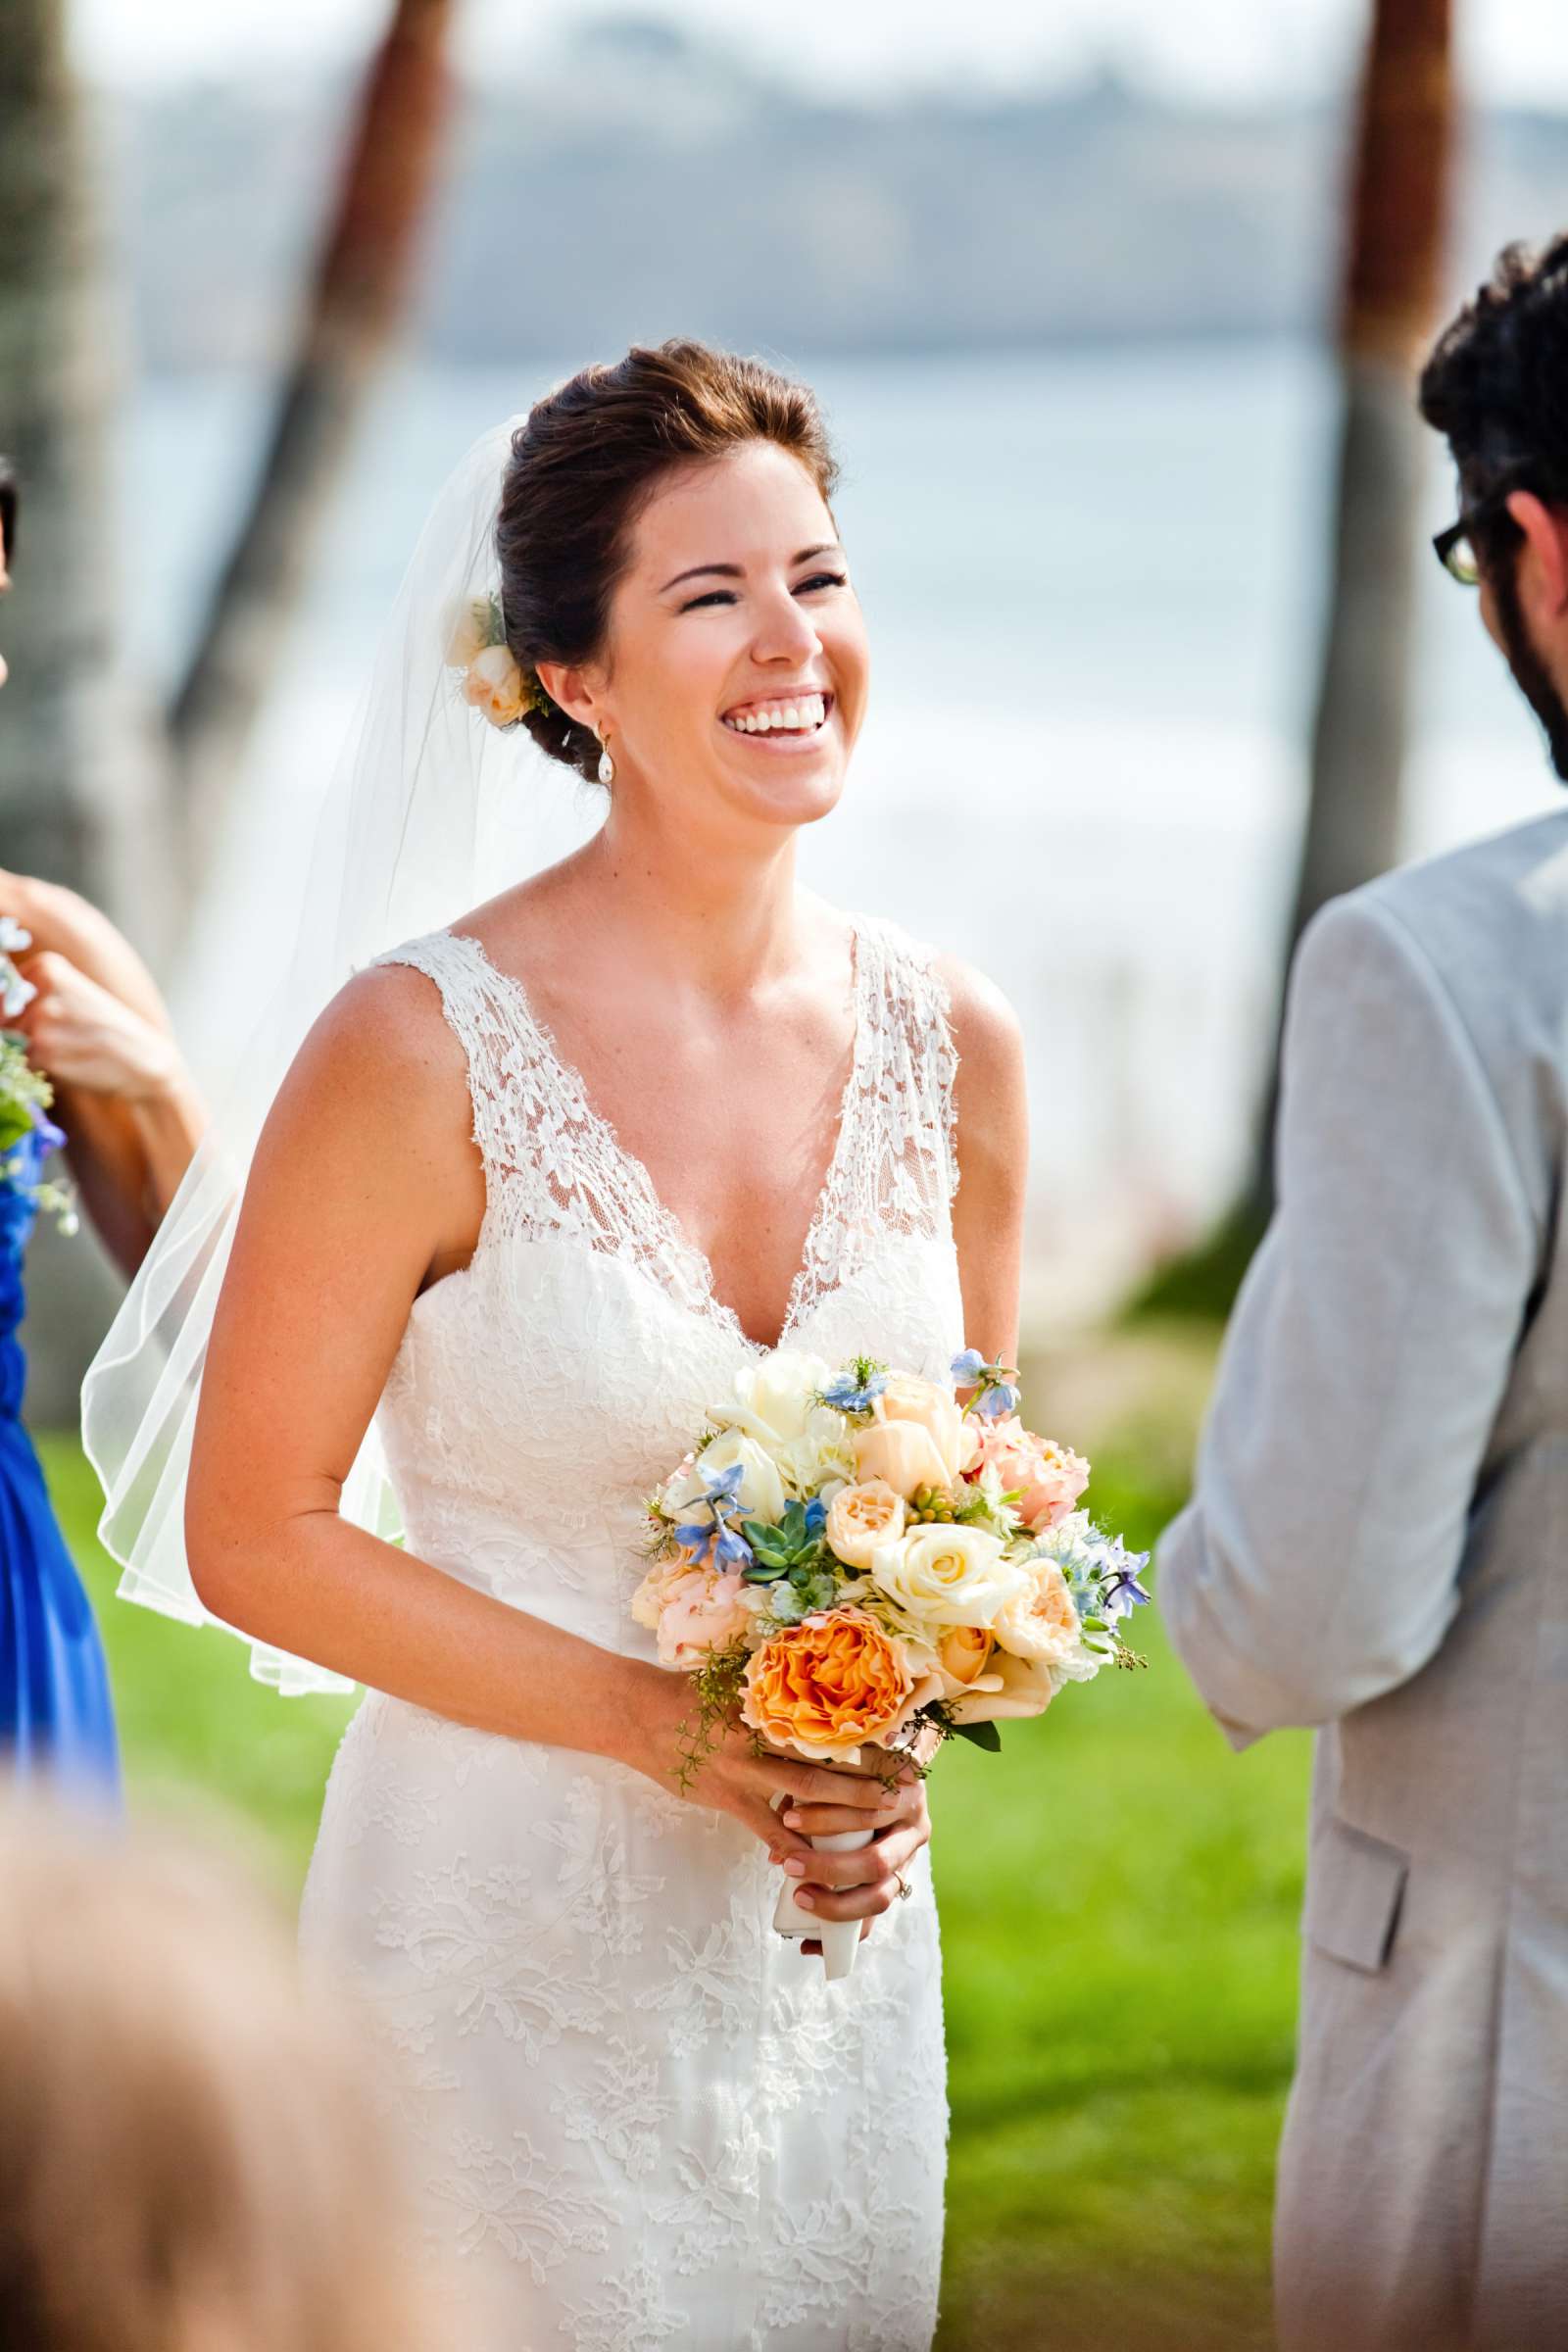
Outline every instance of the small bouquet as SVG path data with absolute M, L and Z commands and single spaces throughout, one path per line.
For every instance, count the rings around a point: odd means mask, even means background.
M 1142 1665 L 1119 1636 L 1120 1620 L 1151 1597 L 1138 1580 L 1148 1554 L 1132 1555 L 1077 1506 L 1091 1476 L 1084 1459 L 1022 1425 L 1016 1372 L 965 1350 L 945 1384 L 897 1373 L 865 1356 L 838 1369 L 803 1351 L 777 1350 L 738 1375 L 733 1399 L 710 1409 L 709 1429 L 648 1503 L 651 1566 L 631 1604 L 637 1621 L 656 1633 L 660 1662 L 693 1676 L 698 1701 L 682 1762 L 694 1775 L 718 1725 L 740 1719 L 762 1744 L 818 1762 L 859 1762 L 866 1746 L 917 1766 L 949 1736 L 999 1748 L 1001 1719 L 1038 1715 L 1068 1683 L 1091 1681 L 1104 1664 Z M 859 1927 L 803 1915 L 786 1886 L 774 1922 L 782 1935 L 820 1936 L 829 1978 L 851 1972 Z M 820 1841 L 842 1850 L 865 1843 L 871 1832 Z
M 24 1037 L 0 1026 L 0 1189 L 54 1217 L 64 1233 L 74 1234 L 79 1226 L 71 1187 L 43 1178 L 43 1161 L 66 1143 L 66 1136 L 47 1116 L 54 1093 L 47 1079 L 29 1063 Z M 13 1022 L 37 993 L 11 959 L 31 945 L 31 935 L 12 918 L 0 915 L 0 1023 Z

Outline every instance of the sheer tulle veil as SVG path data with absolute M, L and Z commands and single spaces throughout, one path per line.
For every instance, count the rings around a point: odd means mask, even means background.
M 285 1071 L 312 1022 L 350 976 L 391 946 L 448 923 L 583 836 L 583 802 L 540 761 L 524 729 L 497 730 L 467 706 L 445 655 L 463 601 L 497 588 L 495 530 L 502 478 L 518 417 L 491 429 L 470 449 L 438 497 L 402 584 L 322 810 L 292 954 L 209 1132 L 90 1369 L 83 1392 L 83 1441 L 107 1495 L 99 1533 L 122 1570 L 121 1595 L 189 1623 L 217 1623 L 203 1607 L 188 1572 L 183 1526 L 186 1478 L 205 1352 L 254 1144 Z M 344 1493 L 342 1509 L 359 1523 L 394 1536 L 396 1514 L 373 1423 Z M 348 1689 L 337 1675 L 254 1642 L 252 1673 L 286 1692 Z

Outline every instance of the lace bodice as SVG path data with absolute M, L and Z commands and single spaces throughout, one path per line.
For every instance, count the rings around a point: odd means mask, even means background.
M 397 949 L 381 960 L 411 965 L 432 978 L 466 1053 L 488 1202 L 472 1262 L 417 1298 L 381 1404 L 380 1426 L 410 1543 L 425 1558 L 608 1644 L 647 1647 L 624 1605 L 637 1579 L 641 1499 L 689 1446 L 711 1396 L 727 1394 L 736 1368 L 759 1349 L 715 1292 L 710 1267 L 555 1047 L 517 981 L 494 968 L 476 939 L 446 931 Z M 793 1286 L 782 1340 L 835 1358 L 867 1347 L 908 1367 L 940 1374 L 961 1335 L 949 1207 L 956 1180 L 953 1110 L 955 1058 L 942 985 L 925 955 L 888 926 L 860 921 L 855 929 L 856 1041 L 831 1162 Z

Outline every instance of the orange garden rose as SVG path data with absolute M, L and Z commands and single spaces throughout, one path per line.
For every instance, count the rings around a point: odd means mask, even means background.
M 886 1740 L 925 1693 L 924 1681 L 918 1688 L 898 1643 L 865 1611 L 847 1608 L 811 1616 L 769 1639 L 751 1658 L 744 1677 L 743 1720 L 769 1743 L 816 1759 L 849 1760 L 866 1740 Z

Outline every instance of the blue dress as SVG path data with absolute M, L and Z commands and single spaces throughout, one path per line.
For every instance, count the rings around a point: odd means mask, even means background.
M 36 1214 L 29 1191 L 44 1152 L 42 1136 L 24 1140 L 0 1173 L 0 1764 L 26 1779 L 46 1779 L 71 1793 L 114 1801 L 119 1789 L 118 1750 L 107 1670 L 91 1607 L 51 1508 L 39 1461 L 20 1418 L 26 1364 L 17 1333 L 25 1310 L 22 1256 Z

